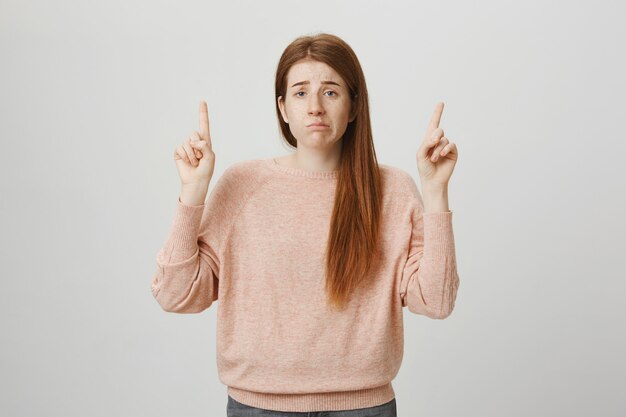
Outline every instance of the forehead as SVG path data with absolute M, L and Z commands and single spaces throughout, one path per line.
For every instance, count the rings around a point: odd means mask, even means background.
M 290 69 L 287 76 L 287 82 L 289 87 L 296 82 L 305 81 L 318 82 L 322 80 L 331 80 L 343 85 L 344 85 L 342 78 L 334 69 L 325 63 L 317 61 L 305 60 L 306 61 L 301 61 L 293 65 Z

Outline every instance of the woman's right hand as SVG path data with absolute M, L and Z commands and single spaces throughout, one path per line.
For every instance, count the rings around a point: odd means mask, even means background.
M 210 136 L 207 103 L 201 100 L 199 108 L 199 123 L 200 127 L 199 132 L 195 131 L 179 146 L 175 150 L 174 157 L 178 172 L 181 180 L 182 186 L 188 186 L 202 184 L 209 184 L 214 171 L 215 161 L 215 155 L 213 151 Z

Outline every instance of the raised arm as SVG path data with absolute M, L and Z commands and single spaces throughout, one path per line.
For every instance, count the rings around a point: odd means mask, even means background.
M 201 101 L 199 111 L 199 132 L 194 131 L 175 151 L 174 157 L 181 180 L 181 191 L 177 204 L 173 222 L 165 243 L 156 256 L 157 269 L 152 278 L 151 287 L 153 295 L 165 311 L 180 313 L 196 313 L 205 310 L 218 298 L 219 254 L 221 244 L 224 234 L 221 226 L 227 213 L 223 209 L 227 195 L 226 179 L 222 177 L 209 197 L 209 201 L 205 203 L 209 185 L 214 170 L 215 156 L 212 150 L 206 102 Z
M 407 259 L 403 269 L 400 287 L 402 306 L 408 306 L 409 311 L 435 319 L 443 319 L 449 316 L 453 311 L 459 286 L 459 278 L 457 267 L 455 245 L 452 224 L 452 211 L 432 212 L 425 212 L 422 198 L 414 181 L 410 180 L 411 199 L 410 218 L 411 234 Z

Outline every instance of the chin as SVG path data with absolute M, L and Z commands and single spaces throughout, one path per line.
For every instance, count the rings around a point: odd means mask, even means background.
M 340 140 L 342 138 L 332 138 L 329 133 L 322 134 L 316 133 L 306 132 L 306 134 L 299 137 L 296 136 L 297 141 L 308 147 L 319 147 L 321 146 L 326 147 L 331 146 Z
M 336 144 L 337 140 L 329 140 L 321 138 L 317 140 L 315 138 L 311 139 L 310 137 L 305 140 L 301 141 L 299 139 L 298 143 L 305 147 L 309 148 L 320 149 L 331 148 Z

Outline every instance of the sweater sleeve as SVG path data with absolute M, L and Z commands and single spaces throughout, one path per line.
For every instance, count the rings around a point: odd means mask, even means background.
M 450 315 L 454 308 L 459 282 L 457 269 L 451 211 L 424 213 L 423 201 L 415 184 L 412 180 L 410 217 L 411 234 L 407 259 L 403 269 L 400 287 L 400 295 L 403 308 L 407 305 L 410 312 L 423 315 L 435 319 L 444 319 Z
M 233 217 L 235 205 L 236 183 L 228 168 L 220 178 L 204 204 L 196 206 L 189 206 L 182 203 L 179 196 L 173 221 L 164 245 L 158 252 L 156 258 L 157 268 L 151 282 L 152 293 L 164 311 L 179 313 L 199 313 L 210 307 L 214 301 L 218 299 L 218 289 L 220 270 L 221 251 Z

